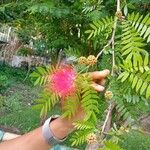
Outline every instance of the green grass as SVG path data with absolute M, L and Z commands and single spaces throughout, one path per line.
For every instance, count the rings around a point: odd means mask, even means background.
M 26 76 L 27 71 L 24 69 L 13 68 L 6 66 L 2 66 L 0 70 L 0 77 L 4 77 L 4 75 L 6 80 L 0 87 L 0 101 L 1 99 L 0 106 L 0 115 L 1 113 L 0 120 L 0 125 L 6 125 L 10 127 L 12 126 L 18 128 L 22 133 L 27 132 L 33 129 L 38 126 L 40 121 L 39 116 L 39 111 L 33 111 L 31 107 L 33 103 L 34 99 L 36 99 L 41 90 L 41 87 L 34 87 L 30 81 L 29 78 L 25 81 L 24 80 Z
M 150 150 L 150 135 L 146 135 L 144 134 L 133 130 L 133 131 L 130 132 L 126 134 L 122 135 L 121 140 L 122 138 L 122 142 L 120 142 L 120 146 L 123 148 L 125 149 L 123 150 Z
M 17 111 L 0 118 L 0 124 L 2 125 L 6 125 L 11 127 L 11 126 L 15 127 L 21 131 L 23 133 L 25 133 L 29 131 L 34 129 L 39 126 L 39 113 L 38 111 L 34 111 L 30 108 L 24 108 L 24 109 Z

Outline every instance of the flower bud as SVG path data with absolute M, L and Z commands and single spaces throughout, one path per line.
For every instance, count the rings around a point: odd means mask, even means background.
M 92 66 L 93 65 L 97 63 L 97 58 L 93 55 L 89 55 L 87 59 L 87 64 Z
M 122 19 L 122 11 L 118 11 L 117 10 L 116 15 L 121 22 Z
M 86 64 L 87 62 L 87 61 L 86 57 L 81 56 L 78 60 L 78 63 L 81 64 Z
M 86 139 L 87 143 L 89 144 L 93 144 L 97 142 L 97 139 L 96 134 L 92 133 L 88 135 Z
M 107 100 L 111 100 L 113 96 L 113 93 L 110 91 L 106 91 L 104 95 Z

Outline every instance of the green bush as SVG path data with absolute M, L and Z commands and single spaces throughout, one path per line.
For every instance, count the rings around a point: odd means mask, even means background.
M 27 70 L 20 68 L 11 67 L 7 65 L 3 65 L 2 67 L 1 65 L 0 74 L 3 75 L 7 76 L 8 79 L 14 78 L 18 80 L 22 80 L 26 77 L 27 71 Z
M 0 69 L 0 94 L 3 94 L 7 89 L 9 87 L 19 81 L 20 82 L 24 82 L 24 80 L 26 76 L 27 72 L 25 69 L 11 67 L 6 65 L 2 65 Z M 30 83 L 30 81 L 28 80 L 25 81 L 26 82 Z
M 1 84 L 5 87 L 6 87 L 5 90 L 10 84 L 10 86 L 15 84 L 17 82 L 28 83 L 26 84 L 31 85 L 31 82 L 29 78 L 27 78 L 26 77 L 27 75 L 28 70 L 27 70 L 24 68 L 17 68 L 6 65 L 2 65 L 1 67 L 0 65 L 0 89 L 2 89 Z M 26 80 L 24 79 L 26 78 Z
M 125 150 L 150 150 L 150 136 L 143 134 L 139 132 L 133 131 L 130 132 L 126 134 L 121 137 L 122 141 L 119 145 Z

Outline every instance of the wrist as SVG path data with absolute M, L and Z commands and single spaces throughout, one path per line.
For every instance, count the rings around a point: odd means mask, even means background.
M 57 139 L 62 139 L 66 137 L 70 133 L 74 130 L 74 125 L 73 127 L 72 121 L 64 118 L 58 117 L 60 118 L 58 118 L 50 123 L 50 127 L 55 137 L 59 138 Z

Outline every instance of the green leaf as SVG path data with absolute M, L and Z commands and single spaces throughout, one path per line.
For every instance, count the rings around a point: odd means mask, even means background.
M 122 52 L 123 51 L 130 48 L 132 45 L 131 41 L 130 43 L 129 43 L 122 48 Z
M 41 75 L 39 73 L 35 72 L 34 72 L 30 74 L 30 77 L 39 77 Z
M 136 85 L 138 80 L 138 78 L 139 77 L 135 76 L 132 83 L 132 87 L 133 89 Z
M 89 40 L 93 35 L 94 33 L 94 30 L 92 30 L 92 31 L 88 37 Z
M 129 48 L 127 50 L 123 52 L 122 56 L 124 56 L 130 53 L 132 50 L 133 49 Z
M 150 26 L 146 31 L 145 35 L 144 36 L 144 40 L 149 34 L 150 36 Z
M 147 43 L 150 42 L 150 34 L 147 39 Z
M 128 12 L 128 10 L 127 3 L 124 8 L 124 15 L 127 16 Z
M 147 52 L 144 59 L 144 66 L 147 66 L 149 62 L 149 54 Z
M 112 17 L 108 18 L 110 17 L 106 17 L 104 18 L 103 18 L 99 20 L 93 21 L 94 22 L 90 24 L 91 29 L 86 31 L 86 33 L 90 33 L 89 34 L 88 40 L 89 39 L 96 36 L 100 34 L 100 32 L 102 32 L 105 28 L 107 32 L 107 28 L 108 30 L 107 34 L 111 34 L 109 32 L 110 29 L 111 31 L 112 24 L 113 22 Z
M 145 90 L 146 89 L 148 84 L 146 83 L 148 82 L 144 82 L 141 88 L 140 92 L 141 96 Z
M 145 24 L 146 22 L 149 18 L 149 14 L 150 16 L 149 12 L 144 18 L 142 22 L 141 23 L 141 24 Z
M 80 145 L 84 143 L 85 142 L 87 137 L 92 131 L 91 129 L 87 129 L 85 130 L 80 130 L 75 132 L 70 140 L 72 143 L 71 145 L 74 146 Z
M 41 67 L 36 67 L 37 71 L 42 75 L 46 74 L 47 73 L 45 69 Z
M 126 73 L 127 72 L 124 72 L 120 74 L 118 78 L 118 80 L 122 78 L 123 78 Z
M 87 113 L 86 111 L 86 117 L 85 115 L 84 121 L 86 121 L 90 119 L 92 114 L 92 111 L 88 111 Z
M 87 34 L 91 33 L 91 30 L 86 30 L 85 33 Z
M 125 111 L 127 112 L 123 115 L 123 119 L 125 120 L 129 118 L 130 116 L 129 112 Z M 125 107 L 125 109 L 126 109 L 126 108 Z
M 147 100 L 150 96 L 150 85 L 149 85 L 146 91 L 146 98 Z
M 147 26 L 145 25 L 142 29 L 140 36 L 142 36 L 145 32 L 147 30 Z
M 139 79 L 136 86 L 136 92 L 138 92 L 138 91 L 142 85 L 143 82 L 142 79 Z
M 40 118 L 43 118 L 44 117 L 45 107 L 43 106 L 40 113 Z
M 144 72 L 144 68 L 141 66 L 140 65 L 139 69 L 142 74 Z
M 137 30 L 139 26 L 142 19 L 143 19 L 143 15 L 142 14 L 136 22 L 135 29 Z
M 41 109 L 43 106 L 43 104 L 38 104 L 31 107 L 33 108 L 31 109 L 36 110 Z
M 38 84 L 39 84 L 41 78 L 39 76 L 34 83 L 34 86 Z
M 132 26 L 134 26 L 139 17 L 139 12 L 135 15 Z
M 150 69 L 148 66 L 144 66 L 145 71 L 149 71 Z
M 74 127 L 79 130 L 80 128 L 80 130 L 89 129 L 94 129 L 95 127 L 93 124 L 93 123 L 86 121 L 88 122 L 82 121 L 78 121 L 74 123 L 73 122 Z
M 134 75 L 132 73 L 129 78 L 129 81 L 132 82 L 134 78 Z
M 125 72 L 123 77 L 121 81 L 122 82 L 123 82 L 128 78 L 130 74 L 127 72 Z
M 89 24 L 91 25 L 89 26 L 95 30 L 97 30 L 97 29 L 93 24 Z

